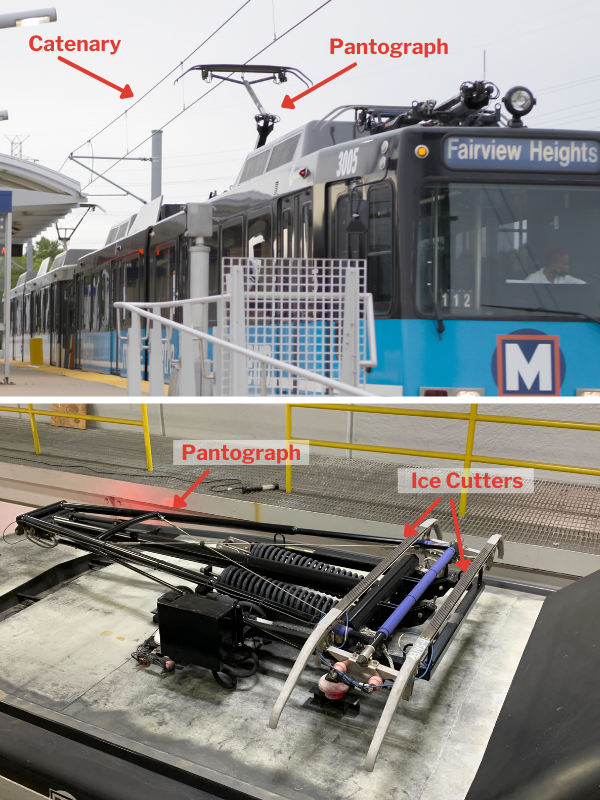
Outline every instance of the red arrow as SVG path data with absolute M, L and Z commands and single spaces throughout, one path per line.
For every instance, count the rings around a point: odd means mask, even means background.
M 134 95 L 129 85 L 127 84 L 122 88 L 111 82 L 72 62 L 59 55 L 58 60 L 103 83 L 115 89 L 121 93 L 119 98 L 124 99 L 132 98 Z
M 313 86 L 293 98 L 288 95 L 286 95 L 282 103 L 282 108 L 289 109 L 295 109 L 295 101 L 299 100 L 307 95 L 357 66 L 357 61 L 329 77 Z
M 413 525 L 405 524 L 404 529 L 404 537 L 409 538 L 407 537 L 417 536 L 418 532 L 416 528 L 428 515 L 435 506 L 441 501 L 441 497 L 436 499 L 428 509 L 417 519 Z
M 460 558 L 455 563 L 463 572 L 466 571 L 471 563 L 471 560 L 464 557 L 463 544 L 462 544 L 457 515 L 454 500 L 450 498 L 451 507 L 455 530 L 457 537 L 457 542 L 459 550 L 459 554 Z
M 173 507 L 176 508 L 182 508 L 187 506 L 185 499 L 206 477 L 211 470 L 207 469 L 184 494 L 180 496 L 176 494 L 174 498 Z

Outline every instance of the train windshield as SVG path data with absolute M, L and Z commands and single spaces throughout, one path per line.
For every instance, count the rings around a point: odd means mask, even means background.
M 524 309 L 546 309 L 551 312 L 579 312 L 596 317 L 600 316 L 600 188 L 592 187 L 439 183 L 423 187 L 420 200 L 417 278 L 417 304 L 422 313 L 432 314 L 434 297 L 441 315 L 484 318 L 492 317 L 539 316 L 539 312 Z

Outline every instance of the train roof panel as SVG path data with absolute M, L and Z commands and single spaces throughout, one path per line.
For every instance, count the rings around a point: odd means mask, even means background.
M 79 259 L 91 252 L 91 249 L 87 248 L 70 248 L 56 256 L 49 271 L 53 271 L 64 266 L 76 266 Z
M 38 277 L 45 275 L 48 271 L 51 259 L 52 258 L 48 257 L 47 258 L 43 260 L 41 264 L 37 273 Z

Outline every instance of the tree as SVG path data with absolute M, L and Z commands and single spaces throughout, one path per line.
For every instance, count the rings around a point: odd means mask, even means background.
M 43 236 L 34 244 L 33 253 L 33 270 L 37 272 L 41 264 L 44 259 L 50 257 L 52 262 L 56 256 L 63 252 L 63 248 L 61 242 L 57 240 L 50 240 Z M 11 286 L 14 288 L 20 275 L 22 275 L 27 266 L 27 258 L 25 254 L 24 256 L 12 258 L 13 263 L 11 271 Z M 14 264 L 18 264 L 23 269 L 18 269 Z

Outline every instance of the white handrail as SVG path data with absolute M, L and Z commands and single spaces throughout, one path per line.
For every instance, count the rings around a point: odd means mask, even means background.
M 153 320 L 167 326 L 187 334 L 196 339 L 201 339 L 218 346 L 226 348 L 234 352 L 292 374 L 321 384 L 349 395 L 372 397 L 373 394 L 359 388 L 335 380 L 260 353 L 223 340 L 210 334 L 173 321 L 145 310 L 137 304 L 125 302 L 116 302 L 114 308 L 123 308 L 147 319 Z M 154 308 L 164 306 L 169 304 L 151 303 Z M 200 302 L 198 298 L 187 302 Z M 174 301 L 178 303 L 184 303 L 187 301 Z M 207 301 L 203 297 L 201 301 Z
M 374 368 L 378 366 L 373 296 L 370 292 L 358 295 L 360 299 L 365 301 L 367 329 L 367 339 L 369 359 L 360 361 L 360 366 Z M 214 295 L 198 298 L 191 298 L 173 301 L 155 302 L 145 302 L 141 301 L 131 302 L 128 305 L 137 308 L 172 308 L 187 305 L 211 303 L 231 299 L 231 294 Z M 335 292 L 315 294 L 311 292 L 285 292 L 285 299 L 305 299 L 314 298 L 320 301 L 329 300 L 338 300 L 343 298 L 343 293 Z M 281 302 L 281 298 L 275 298 L 268 292 L 248 293 L 249 299 L 266 300 Z M 121 303 L 114 303 L 115 307 L 123 307 Z M 117 315 L 117 322 L 119 327 L 119 315 Z

